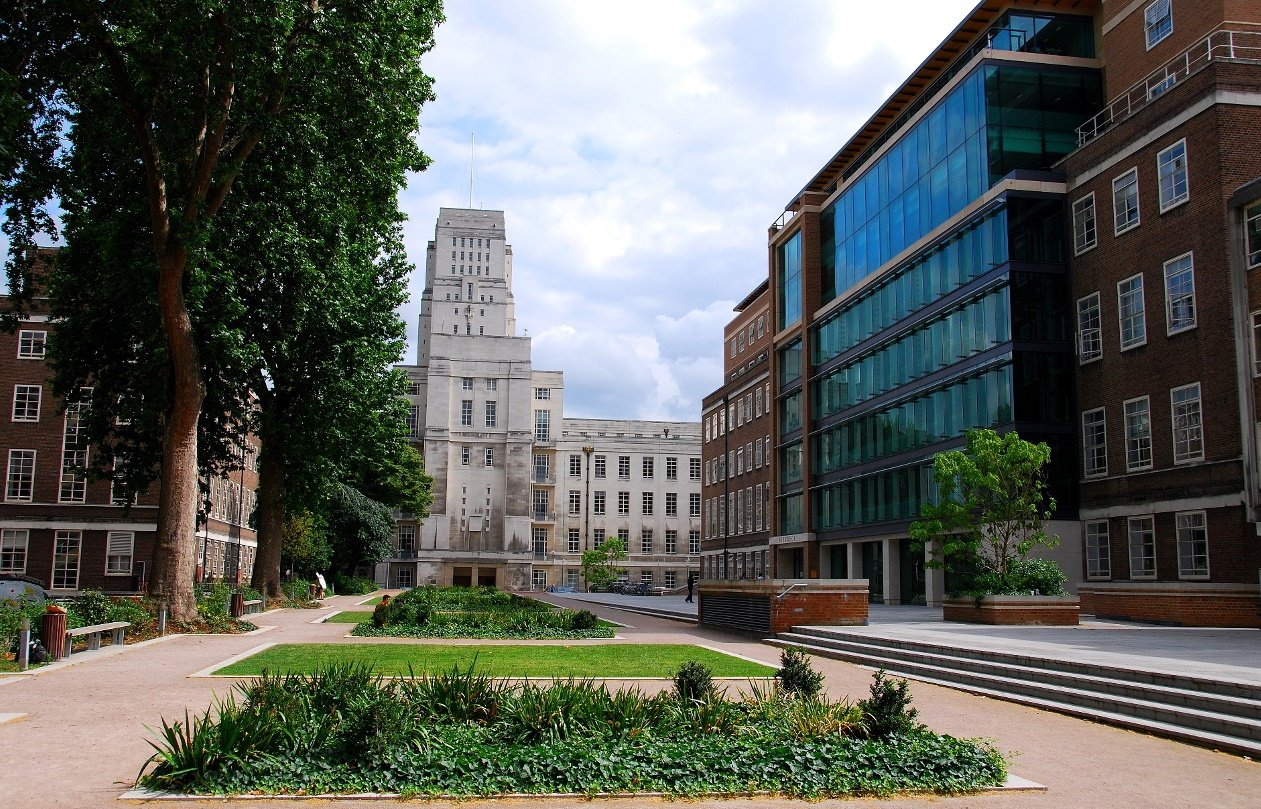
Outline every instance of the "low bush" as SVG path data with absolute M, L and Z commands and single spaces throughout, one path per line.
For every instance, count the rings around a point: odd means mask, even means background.
M 679 700 L 687 702 L 705 700 L 714 694 L 714 684 L 711 670 L 703 664 L 695 661 L 689 661 L 681 665 L 674 678 L 675 693 Z
M 809 699 L 815 697 L 822 691 L 823 675 L 812 667 L 808 655 L 796 647 L 787 647 L 781 653 L 781 666 L 776 676 L 779 687 L 785 694 Z
M 871 738 L 884 738 L 897 734 L 908 734 L 921 727 L 917 721 L 918 710 L 911 707 L 912 699 L 907 681 L 903 679 L 895 680 L 889 678 L 882 668 L 875 673 L 868 698 L 859 702 L 857 707 L 862 711 L 865 733 Z
M 583 609 L 573 612 L 570 618 L 570 628 L 578 631 L 595 629 L 598 625 L 598 620 L 594 613 L 589 610 Z
M 558 610 L 542 602 L 487 587 L 470 588 L 423 586 L 402 592 L 374 610 L 371 622 L 360 623 L 351 633 L 358 636 L 376 636 L 446 638 L 576 639 L 613 636 L 611 629 L 605 626 L 589 611 Z
M 381 587 L 371 578 L 355 576 L 338 572 L 331 573 L 330 581 L 334 593 L 341 595 L 365 595 L 375 592 Z

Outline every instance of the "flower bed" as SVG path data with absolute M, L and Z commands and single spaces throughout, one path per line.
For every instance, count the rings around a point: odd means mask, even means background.
M 384 636 L 428 638 L 530 639 L 568 640 L 590 638 L 610 638 L 614 636 L 612 625 L 598 621 L 590 611 L 557 609 L 545 603 L 486 587 L 469 588 L 424 586 L 404 592 L 375 608 L 370 622 L 362 622 L 350 633 L 357 636 L 376 637 Z

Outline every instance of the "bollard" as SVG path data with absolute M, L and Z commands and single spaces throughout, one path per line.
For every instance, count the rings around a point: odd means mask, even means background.
M 30 641 L 30 621 L 29 617 L 23 616 L 20 620 L 19 628 L 18 651 L 18 655 L 17 659 L 19 670 L 26 671 L 29 667 Z
M 167 605 L 165 601 L 160 601 L 158 605 L 157 631 L 159 636 L 164 636 L 166 632 L 167 616 Z

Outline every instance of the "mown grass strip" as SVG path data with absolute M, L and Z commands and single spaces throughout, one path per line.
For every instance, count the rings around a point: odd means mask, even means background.
M 621 678 L 644 677 L 672 677 L 682 663 L 696 661 L 708 666 L 716 677 L 765 677 L 774 675 L 775 668 L 696 646 L 681 644 L 507 645 L 363 644 L 280 644 L 214 672 L 219 675 L 256 676 L 266 670 L 273 673 L 310 673 L 334 663 L 355 662 L 372 665 L 376 672 L 389 676 L 407 675 L 408 671 L 438 673 L 475 663 L 479 672 L 497 677 Z

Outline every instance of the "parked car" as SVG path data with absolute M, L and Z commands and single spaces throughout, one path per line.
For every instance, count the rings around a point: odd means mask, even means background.
M 40 580 L 31 577 L 14 574 L 7 574 L 0 577 L 0 601 L 11 600 L 24 600 L 36 603 L 43 603 L 47 600 L 47 596 Z

